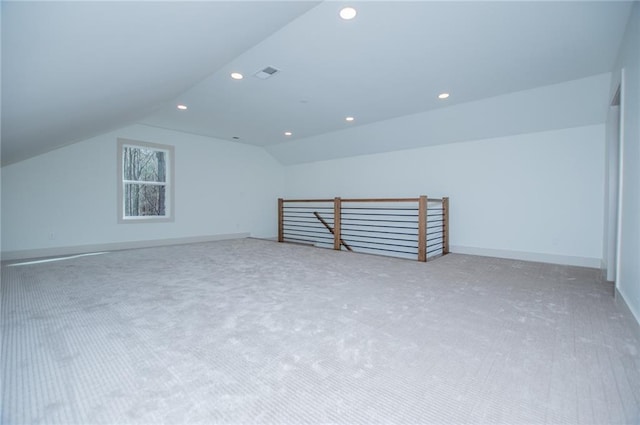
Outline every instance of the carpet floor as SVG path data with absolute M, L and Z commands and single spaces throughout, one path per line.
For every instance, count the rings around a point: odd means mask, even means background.
M 637 423 L 640 419 L 640 338 L 636 321 L 613 297 L 613 285 L 600 281 L 599 270 L 453 254 L 425 263 L 248 239 L 114 252 L 37 264 L 3 265 L 1 287 L 1 424 L 456 424 L 469 423 L 538 424 L 587 423 Z

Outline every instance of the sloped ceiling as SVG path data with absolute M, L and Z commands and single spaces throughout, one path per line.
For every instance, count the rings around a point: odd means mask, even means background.
M 159 110 L 166 104 L 290 22 L 313 7 L 317 2 L 214 1 L 210 2 L 114 2 L 108 1 L 44 2 L 2 1 L 2 163 L 9 163 L 133 123 Z
M 361 125 L 608 72 L 612 68 L 631 9 L 631 2 L 422 2 L 376 1 L 348 3 L 359 11 L 355 19 L 345 22 L 337 14 L 346 3 L 335 1 L 241 2 L 2 2 L 2 161 L 4 165 L 135 122 L 267 147 L 281 146 L 280 151 L 300 139 L 311 140 L 321 135 Z M 269 65 L 281 71 L 265 81 L 252 75 Z M 231 80 L 230 72 L 242 72 L 243 80 Z M 441 92 L 452 93 L 444 102 L 436 97 Z M 175 109 L 178 102 L 189 106 L 186 111 Z M 355 117 L 354 122 L 345 122 L 346 115 Z

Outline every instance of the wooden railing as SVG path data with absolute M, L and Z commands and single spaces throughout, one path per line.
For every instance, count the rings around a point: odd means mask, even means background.
M 333 199 L 278 199 L 278 241 L 299 243 L 342 250 L 389 255 L 406 258 L 417 258 L 419 262 L 449 253 L 449 198 L 431 198 L 421 196 L 417 198 Z

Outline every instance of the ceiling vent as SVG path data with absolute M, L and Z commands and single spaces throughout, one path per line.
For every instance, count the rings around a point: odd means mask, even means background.
M 281 71 L 277 69 L 269 66 L 254 74 L 254 76 L 260 79 L 266 79 L 271 77 L 277 73 Z

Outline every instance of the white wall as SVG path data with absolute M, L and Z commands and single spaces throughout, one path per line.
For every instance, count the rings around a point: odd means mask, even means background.
M 285 165 L 333 159 L 358 155 L 380 153 L 447 143 L 500 137 L 551 130 L 584 126 L 604 123 L 607 114 L 610 74 L 606 73 L 585 78 L 502 95 L 477 101 L 459 104 L 370 124 L 350 126 L 345 124 L 347 129 L 317 136 L 294 140 L 267 147 L 267 151 Z M 452 97 L 442 103 L 446 105 L 456 97 L 452 92 Z
M 599 267 L 602 256 L 603 199 L 604 193 L 604 124 L 587 126 L 467 142 L 287 166 L 285 173 L 286 198 L 333 197 L 388 197 L 428 195 L 433 197 L 450 196 L 451 239 L 452 251 L 465 252 Z
M 2 168 L 2 246 L 3 258 L 15 256 L 17 251 L 29 250 L 23 256 L 45 249 L 89 245 L 172 239 L 245 233 L 261 237 L 275 235 L 277 226 L 277 197 L 281 196 L 284 183 L 282 166 L 261 148 L 145 126 L 135 125 L 58 149 Z M 175 222 L 166 223 L 117 224 L 117 137 L 175 145 Z
M 611 86 L 611 97 L 620 83 L 622 70 L 624 70 L 623 90 L 621 94 L 622 134 L 621 158 L 622 178 L 620 233 L 616 287 L 634 314 L 636 318 L 640 323 L 640 5 L 637 1 L 633 7 L 624 38 L 612 77 Z

